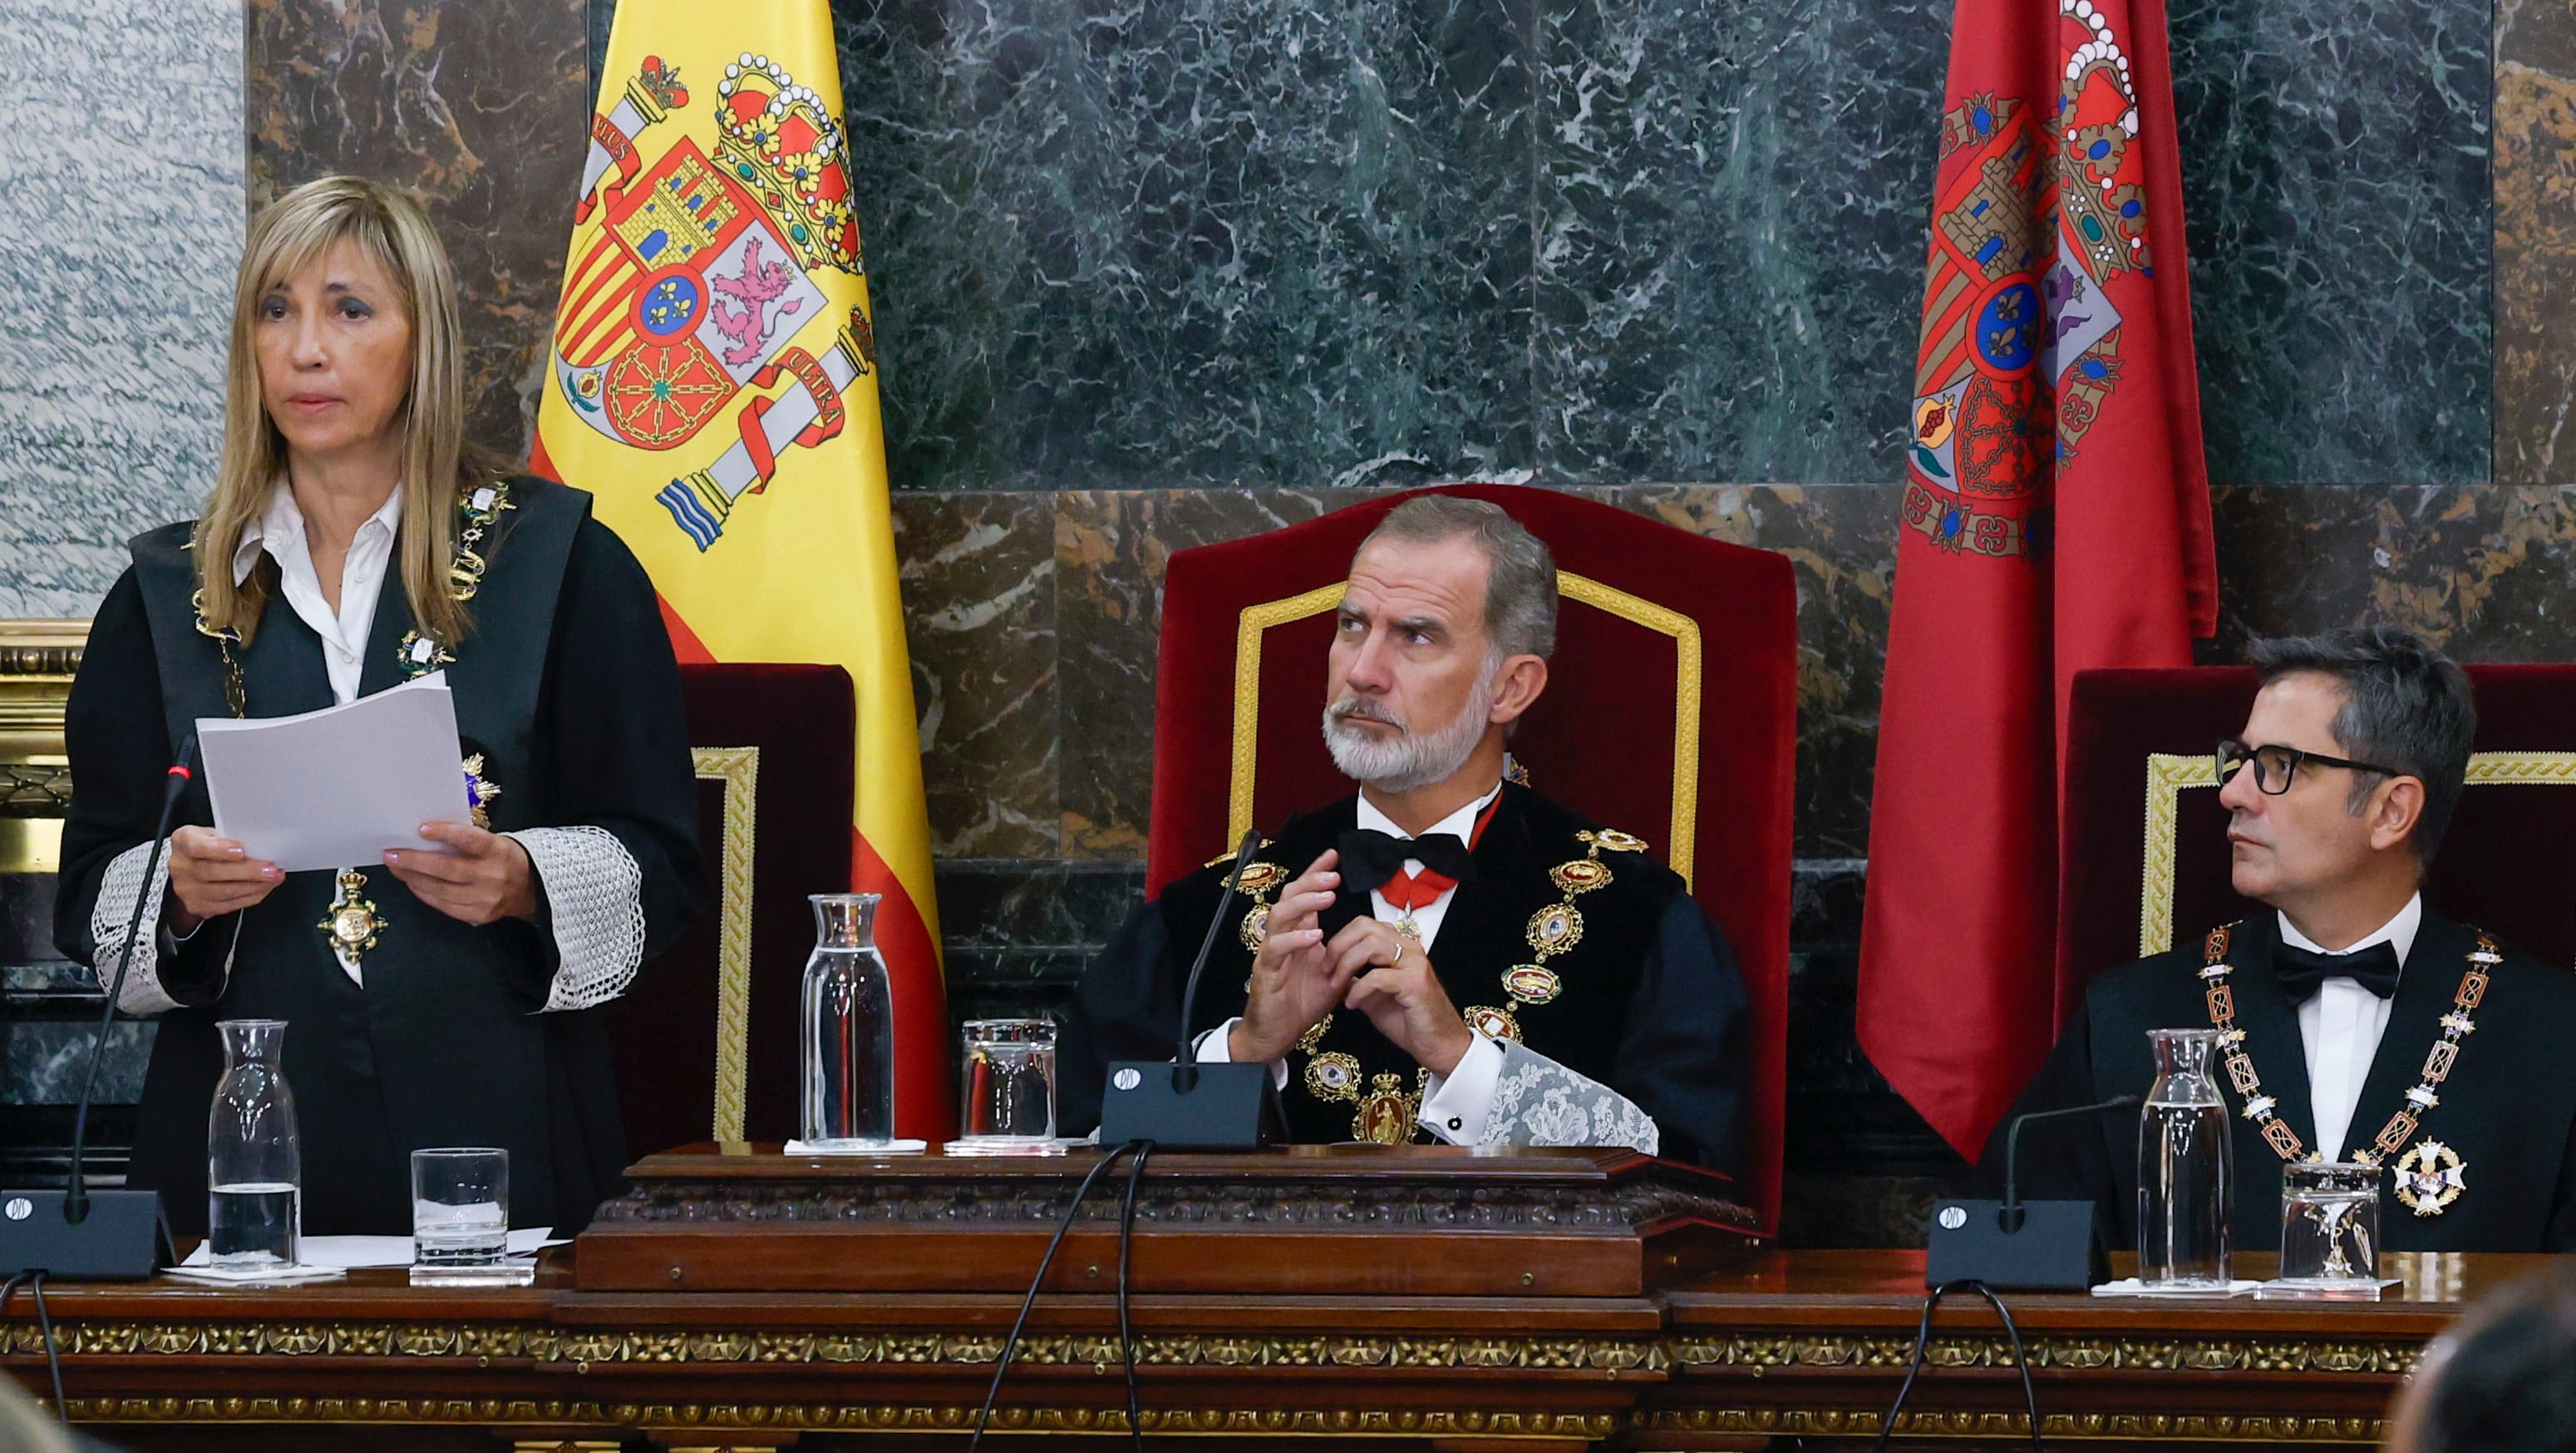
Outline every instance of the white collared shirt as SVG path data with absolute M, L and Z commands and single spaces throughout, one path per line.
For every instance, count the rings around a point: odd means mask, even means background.
M 2343 1160 L 2345 1142 L 2367 1076 L 2390 1016 L 2394 998 L 2382 999 L 2349 977 L 2327 976 L 2315 996 L 2298 1007 L 2319 1151 L 2329 1160 Z M 2294 928 L 2286 914 L 2277 914 L 2281 940 L 2292 947 L 2339 958 L 2387 941 L 2394 949 L 2402 972 L 2422 920 L 2421 894 L 2414 895 L 2387 923 L 2342 950 L 2324 950 Z
M 343 562 L 337 613 L 325 598 L 310 550 L 304 517 L 287 482 L 279 481 L 262 516 L 245 528 L 231 562 L 237 583 L 247 578 L 264 550 L 279 565 L 281 594 L 297 615 L 320 639 L 336 705 L 356 700 L 375 609 L 390 564 L 401 516 L 404 488 L 398 483 L 381 508 L 358 526 Z
M 1484 1129 L 1504 1059 L 1500 1046 L 1487 1036 L 1473 1030 L 1473 1043 L 1448 1075 L 1430 1074 L 1424 1092 L 1417 1123 L 1439 1138 L 1455 1144 L 1474 1145 Z M 1425 834 L 1407 833 L 1371 803 L 1364 791 L 1358 798 L 1356 827 L 1406 839 L 1445 832 L 1469 843 L 1477 819 L 1503 790 L 1499 781 L 1493 790 L 1434 824 Z M 1410 916 L 1424 952 L 1429 953 L 1457 888 L 1451 887 L 1428 904 L 1411 910 Z M 1198 1039 L 1195 1058 L 1206 1063 L 1231 1062 L 1228 1037 L 1236 1021 L 1231 1019 Z M 1390 925 L 1403 922 L 1408 913 L 1390 902 L 1381 890 L 1371 891 L 1373 917 Z M 1272 1062 L 1273 1082 L 1284 1089 L 1288 1075 L 1285 1059 Z M 1418 873 L 1425 867 L 1420 860 L 1407 859 L 1403 871 Z

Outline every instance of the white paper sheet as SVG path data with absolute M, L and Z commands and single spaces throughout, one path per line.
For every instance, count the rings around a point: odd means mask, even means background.
M 412 1263 L 414 1251 L 412 1237 L 343 1235 L 339 1236 L 308 1236 L 298 1239 L 299 1268 L 351 1269 L 377 1267 L 406 1267 Z M 507 1232 L 507 1254 L 514 1256 L 532 1255 L 542 1247 L 563 1244 L 562 1240 L 551 1238 L 551 1228 L 520 1228 Z M 180 1265 L 180 1269 L 203 1269 L 211 1266 L 208 1245 L 202 1241 Z
M 342 705 L 296 716 L 262 719 L 199 718 L 196 724 L 217 833 L 242 843 L 248 855 L 292 872 L 377 864 L 388 847 L 445 851 L 417 835 L 423 822 L 470 822 L 452 698 L 441 672 Z

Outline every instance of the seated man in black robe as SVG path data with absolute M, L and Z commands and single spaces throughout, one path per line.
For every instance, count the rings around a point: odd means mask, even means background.
M 2154 1077 L 2147 1029 L 2213 1027 L 2224 1034 L 2213 1071 L 2233 1127 L 2232 1240 L 2250 1251 L 2279 1245 L 2281 1165 L 2300 1160 L 2362 1161 L 2384 1167 L 2381 1245 L 2393 1250 L 2538 1251 L 2576 1247 L 2576 981 L 2425 905 L 2418 887 L 2462 791 L 2477 719 L 2466 674 L 2417 636 L 2385 626 L 2256 643 L 2251 658 L 2264 680 L 2241 738 L 2219 748 L 2235 890 L 2272 909 L 2100 977 L 2014 1113 L 2077 1106 L 2148 1089 Z M 2137 1124 L 2134 1113 L 2032 1128 L 2022 1137 L 2021 1190 L 2025 1196 L 2093 1199 L 2109 1246 L 2134 1245 L 2137 1213 Z M 2009 1117 L 1986 1148 L 1987 1177 L 1996 1174 Z
M 1547 548 L 1491 503 L 1424 495 L 1394 509 L 1355 553 L 1330 653 L 1323 730 L 1335 762 L 1360 792 L 1291 821 L 1257 852 L 1201 981 L 1193 1030 L 1200 1060 L 1270 1063 L 1294 1140 L 1497 1145 L 1620 1145 L 1728 1170 L 1737 1147 L 1744 993 L 1725 939 L 1639 838 L 1598 826 L 1507 778 L 1506 735 L 1544 690 L 1556 621 L 1555 569 Z M 1062 1123 L 1075 1134 L 1096 1125 L 1106 1063 L 1166 1057 L 1176 1040 L 1183 979 L 1223 895 L 1230 856 L 1172 885 L 1133 914 L 1079 986 L 1061 1058 Z M 1604 750 L 1615 750 L 1616 723 L 1604 722 Z

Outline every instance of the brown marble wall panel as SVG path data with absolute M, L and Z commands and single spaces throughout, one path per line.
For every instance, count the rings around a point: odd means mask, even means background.
M 1061 733 L 1055 504 L 1046 496 L 981 492 L 970 494 L 897 494 L 893 514 L 925 775 L 934 856 L 942 858 L 1053 858 L 1059 856 L 1058 789 Z
M 551 332 L 589 114 L 585 0 L 246 0 L 244 97 L 249 203 L 253 211 L 297 184 L 337 171 L 391 179 L 422 193 L 457 269 L 462 292 L 470 434 L 480 442 L 524 459 L 530 441 L 544 345 Z
M 2497 0 L 2496 13 L 2494 117 L 2494 480 L 2501 484 L 2559 483 L 2576 477 L 2576 438 L 2566 433 L 2576 401 L 2576 9 L 2563 0 Z
M 2222 487 L 2213 492 L 2223 596 L 2221 629 L 2202 659 L 2234 660 L 2250 635 L 2304 632 L 2380 619 L 2414 626 L 2464 661 L 2575 661 L 2576 491 L 2549 486 L 2480 486 Z

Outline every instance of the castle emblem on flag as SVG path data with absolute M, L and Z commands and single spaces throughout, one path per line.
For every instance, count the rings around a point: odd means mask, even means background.
M 829 309 L 823 278 L 832 271 L 857 276 L 863 270 L 842 129 L 818 96 L 768 57 L 744 53 L 714 87 L 712 149 L 677 131 L 650 157 L 653 128 L 691 103 L 678 71 L 649 56 L 612 111 L 595 117 L 577 225 L 587 236 L 567 274 L 551 362 L 555 385 L 582 423 L 621 444 L 653 452 L 680 448 L 713 427 L 738 436 L 710 466 L 680 474 L 654 496 L 701 552 L 714 545 L 737 502 L 770 482 L 782 453 L 833 438 L 846 422 L 845 390 L 874 366 L 874 340 L 864 311 L 851 306 L 820 354 L 789 342 Z
M 2088 0 L 2059 0 L 2067 54 L 2053 116 L 1992 93 L 1968 96 L 1944 115 L 1940 175 L 1910 430 L 1902 520 L 1945 552 L 1996 557 L 2023 556 L 2038 544 L 2051 481 L 2068 465 L 2119 379 L 2119 312 L 2103 291 L 2114 276 L 2150 270 L 2131 67 L 2106 16 Z

